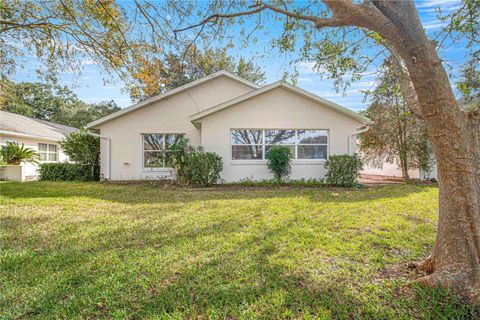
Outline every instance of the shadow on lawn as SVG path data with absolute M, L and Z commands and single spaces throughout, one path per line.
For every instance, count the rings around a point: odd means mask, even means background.
M 165 263 L 160 257 L 165 257 L 165 250 L 175 254 L 173 243 L 181 249 L 184 238 L 194 242 L 201 238 L 214 235 L 210 229 L 174 235 L 159 247 L 145 242 L 134 251 L 129 250 L 132 241 L 119 238 L 117 247 L 104 247 L 75 249 L 73 243 L 61 246 L 47 253 L 21 258 L 2 266 L 7 278 L 17 276 L 27 269 L 35 270 L 35 266 L 48 264 L 56 256 L 54 265 L 50 272 L 58 274 L 58 279 L 50 280 L 51 274 L 43 270 L 33 273 L 28 282 L 42 285 L 41 289 L 22 296 L 27 302 L 31 295 L 35 300 L 25 304 L 13 305 L 11 311 L 15 316 L 44 317 L 80 316 L 86 318 L 109 317 L 143 318 L 154 315 L 175 316 L 181 318 L 235 318 L 243 316 L 254 318 L 290 318 L 308 314 L 342 319 L 363 317 L 370 318 L 377 316 L 373 302 L 354 293 L 348 279 L 334 278 L 322 281 L 315 280 L 308 273 L 289 269 L 277 262 L 274 257 L 279 251 L 273 244 L 275 239 L 291 226 L 287 224 L 268 229 L 264 234 L 253 234 L 234 243 L 235 247 L 229 250 L 197 251 L 180 259 L 177 268 L 163 268 Z M 217 244 L 230 239 L 232 225 L 224 225 L 218 235 Z M 106 261 L 105 255 L 108 251 L 124 258 L 113 263 Z M 151 256 L 160 253 L 158 260 L 147 263 L 143 254 Z M 205 258 L 196 260 L 196 255 L 206 254 Z M 145 234 L 145 230 L 135 230 L 135 234 Z
M 31 182 L 25 183 L 10 182 L 0 184 L 0 194 L 4 197 L 12 199 L 85 197 L 102 200 L 129 204 L 178 203 L 184 203 L 204 201 L 244 199 L 266 199 L 292 197 L 307 197 L 311 202 L 344 203 L 367 201 L 385 198 L 399 198 L 408 196 L 409 194 L 423 192 L 428 186 L 410 185 L 395 185 L 364 189 L 355 189 L 320 187 L 305 188 L 299 187 L 290 187 L 286 188 L 278 187 L 266 187 L 256 188 L 248 187 L 242 188 L 236 187 L 230 188 L 226 187 L 202 189 L 164 188 L 153 185 L 124 185 L 101 183 L 55 182 Z

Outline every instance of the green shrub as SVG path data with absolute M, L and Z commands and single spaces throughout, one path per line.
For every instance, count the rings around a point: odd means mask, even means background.
M 286 178 L 288 178 L 291 172 L 291 163 L 290 165 L 291 157 L 291 152 L 289 148 L 285 146 L 275 145 L 270 147 L 270 148 L 266 154 L 267 164 L 268 169 L 273 173 L 276 180 L 280 182 Z
M 206 152 L 201 148 L 195 148 L 191 146 L 188 139 L 184 138 L 180 138 L 171 148 L 172 152 L 172 156 L 169 165 L 175 168 L 178 182 L 185 184 L 206 187 L 215 184 L 220 178 L 220 173 L 223 168 L 222 158 L 216 154 L 211 152 Z
M 0 162 L 9 165 L 20 165 L 22 162 L 33 163 L 35 164 L 39 162 L 39 157 L 38 153 L 34 150 L 30 148 L 26 148 L 23 143 L 20 145 L 15 142 L 7 142 L 5 146 L 1 146 L 0 153 Z
M 90 166 L 93 176 L 95 168 L 99 166 L 100 152 L 100 139 L 89 134 L 83 128 L 82 130 L 71 133 L 63 140 L 60 144 L 64 153 L 68 156 L 70 161 L 86 166 Z
M 348 155 L 334 155 L 330 156 L 326 162 L 325 167 L 328 171 L 326 175 L 326 182 L 332 186 L 349 187 L 353 187 L 358 186 L 357 178 L 363 168 L 363 164 L 360 157 L 356 154 L 352 155 Z
M 40 180 L 47 181 L 98 181 L 100 174 L 99 166 L 86 165 L 74 163 L 42 163 L 39 167 Z

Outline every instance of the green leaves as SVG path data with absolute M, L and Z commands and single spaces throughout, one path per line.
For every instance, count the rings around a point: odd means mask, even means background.
M 333 186 L 346 187 L 353 187 L 358 186 L 357 178 L 363 168 L 363 165 L 361 159 L 358 154 L 350 155 L 331 155 L 325 164 L 325 168 L 329 170 L 327 171 L 326 179 L 327 183 Z
M 39 162 L 39 157 L 38 153 L 34 150 L 30 148 L 26 148 L 23 143 L 20 145 L 16 142 L 7 142 L 6 145 L 1 147 L 0 152 L 0 156 L 1 162 L 4 162 L 9 165 L 19 165 L 23 162 L 30 163 L 34 163 L 34 164 Z
M 203 187 L 207 187 L 216 183 L 220 178 L 220 173 L 223 168 L 222 158 L 218 155 L 212 152 L 204 152 L 202 148 L 195 148 L 191 146 L 189 140 L 185 138 L 181 138 L 173 144 L 171 148 L 172 152 L 171 162 L 169 165 L 176 169 L 177 180 L 187 185 L 193 185 Z
M 290 165 L 292 155 L 290 149 L 285 146 L 276 145 L 272 145 L 269 149 L 265 156 L 267 160 L 267 166 L 270 171 L 274 174 L 276 181 L 280 182 L 284 179 L 288 178 L 291 172 L 291 163 Z
M 70 160 L 80 164 L 92 166 L 99 166 L 100 147 L 100 143 L 99 138 L 88 134 L 84 129 L 80 131 L 71 133 L 60 143 L 63 150 L 66 155 L 68 155 Z
M 106 101 L 94 104 L 88 104 L 80 100 L 75 93 L 68 88 L 49 83 L 39 83 L 25 82 L 15 83 L 4 79 L 0 84 L 0 91 L 3 91 L 0 101 L 0 106 L 6 111 L 20 114 L 36 118 L 42 120 L 50 121 L 78 128 L 85 126 L 86 124 L 116 111 L 120 109 L 114 101 Z

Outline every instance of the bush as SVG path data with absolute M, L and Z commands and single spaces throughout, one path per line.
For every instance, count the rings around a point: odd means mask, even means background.
M 87 165 L 72 163 L 42 163 L 39 167 L 39 171 L 40 175 L 39 180 L 46 181 L 98 181 L 100 176 L 100 169 L 98 165 L 96 166 Z
M 195 148 L 190 145 L 189 140 L 185 138 L 180 138 L 172 147 L 172 157 L 169 165 L 176 169 L 177 179 L 180 183 L 205 187 L 215 184 L 220 178 L 220 173 L 223 168 L 222 158 L 216 154 L 211 152 L 204 152 L 202 148 Z
M 363 168 L 363 164 L 360 157 L 356 154 L 352 155 L 334 155 L 330 156 L 326 162 L 325 167 L 328 171 L 326 177 L 326 182 L 332 186 L 349 187 L 353 187 L 358 186 L 357 178 Z
M 70 161 L 86 166 L 89 166 L 91 171 L 91 175 L 94 175 L 95 168 L 99 166 L 100 152 L 100 139 L 87 133 L 86 129 L 82 129 L 82 130 L 71 133 L 62 141 L 60 143 L 62 149 L 64 153 L 68 156 Z
M 288 178 L 291 172 L 291 163 L 290 165 L 291 157 L 291 152 L 289 148 L 285 146 L 274 145 L 270 148 L 266 154 L 267 164 L 268 169 L 273 173 L 276 180 L 280 182 L 286 178 Z
M 15 142 L 7 142 L 5 146 L 1 146 L 0 153 L 0 162 L 9 165 L 19 165 L 23 162 L 37 164 L 39 157 L 38 153 L 34 150 L 30 148 L 26 148 L 23 143 L 20 145 Z

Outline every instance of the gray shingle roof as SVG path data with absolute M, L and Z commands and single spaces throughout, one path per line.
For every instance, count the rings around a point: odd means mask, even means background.
M 65 135 L 78 130 L 78 129 L 71 127 L 47 121 L 36 119 L 21 115 L 0 110 L 0 130 L 5 131 L 33 136 L 43 137 L 53 139 L 62 140 Z

